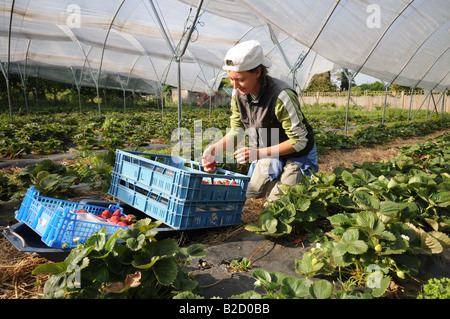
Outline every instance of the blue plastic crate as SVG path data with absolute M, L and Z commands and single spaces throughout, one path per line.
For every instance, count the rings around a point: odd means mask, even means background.
M 80 220 L 79 215 L 75 212 L 81 209 L 85 209 L 88 214 L 99 215 L 106 209 L 114 212 L 119 208 L 123 217 L 123 209 L 119 204 L 111 205 L 107 208 L 103 207 L 84 204 L 40 196 L 38 191 L 32 186 L 27 192 L 19 210 L 14 213 L 17 220 L 27 225 L 41 236 L 41 240 L 50 247 L 65 248 L 73 248 L 78 244 L 82 244 L 92 235 L 103 228 L 106 228 L 106 234 L 111 235 L 119 229 L 127 227 L 103 223 Z
M 154 218 L 160 220 L 172 228 L 182 230 L 228 226 L 239 224 L 241 221 L 241 213 L 245 200 L 200 200 L 196 201 L 181 199 L 151 188 L 133 180 L 120 175 L 113 172 L 111 185 L 110 194 L 120 200 Z
M 163 192 L 167 194 L 181 199 L 192 200 L 245 200 L 247 188 L 250 178 L 247 176 L 226 170 L 217 168 L 214 173 L 207 173 L 203 171 L 200 163 L 179 157 L 139 152 L 116 150 L 116 160 L 113 172 L 119 175 L 133 180 L 154 190 Z M 213 183 L 219 181 L 226 181 L 230 183 L 229 185 L 225 184 L 218 185 Z M 237 185 L 231 185 L 234 181 Z

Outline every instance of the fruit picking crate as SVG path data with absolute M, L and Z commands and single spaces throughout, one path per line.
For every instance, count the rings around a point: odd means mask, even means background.
M 111 185 L 109 193 L 116 198 L 128 204 L 150 216 L 161 221 L 172 228 L 182 230 L 228 226 L 239 224 L 241 221 L 241 214 L 245 199 L 233 200 L 213 200 L 205 198 L 204 200 L 188 200 L 173 196 L 140 183 L 132 179 L 113 172 Z M 213 187 L 226 185 L 209 185 Z
M 38 191 L 32 186 L 27 192 L 20 208 L 15 213 L 15 218 L 28 226 L 41 236 L 41 240 L 50 247 L 65 248 L 73 248 L 80 244 L 84 244 L 87 239 L 97 231 L 105 227 L 107 235 L 111 235 L 119 229 L 126 228 L 126 226 L 120 226 L 111 224 L 103 220 L 99 217 L 105 209 L 113 212 L 119 209 L 122 217 L 126 217 L 123 213 L 123 209 L 119 204 L 111 205 L 107 208 L 63 200 L 40 196 Z M 83 209 L 87 212 L 80 214 L 75 213 Z
M 113 172 L 122 177 L 133 180 L 152 190 L 161 191 L 169 195 L 180 199 L 193 200 L 210 200 L 214 201 L 241 200 L 245 201 L 249 177 L 241 174 L 218 168 L 217 168 L 213 174 L 204 172 L 200 163 L 179 157 L 173 156 L 130 151 L 116 150 L 116 160 Z

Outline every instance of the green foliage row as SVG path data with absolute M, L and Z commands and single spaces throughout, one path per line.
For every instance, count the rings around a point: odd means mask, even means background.
M 366 283 L 376 272 L 382 282 L 387 277 L 402 280 L 407 277 L 414 278 L 420 274 L 420 255 L 435 254 L 441 253 L 444 248 L 450 247 L 450 216 L 448 208 L 450 204 L 450 134 L 446 133 L 433 141 L 402 147 L 400 156 L 389 161 L 367 162 L 361 165 L 355 164 L 352 170 L 341 167 L 336 168 L 332 174 L 318 173 L 311 179 L 305 177 L 299 184 L 292 186 L 282 185 L 283 194 L 280 200 L 271 204 L 260 213 L 259 224 L 246 226 L 247 230 L 275 237 L 285 236 L 297 229 L 302 232 L 306 231 L 310 241 L 321 242 L 319 246 L 304 254 L 301 260 L 296 260 L 296 271 L 307 277 L 318 274 L 334 277 L 347 289 L 344 283 L 353 282 L 350 292 Z
M 164 116 L 158 111 L 141 111 L 136 114 L 113 112 L 104 115 L 88 112 L 83 114 L 75 113 L 56 113 L 51 116 L 38 116 L 34 115 L 17 117 L 12 122 L 5 116 L 0 119 L 0 155 L 12 158 L 31 153 L 46 154 L 66 152 L 71 144 L 80 150 L 105 149 L 114 150 L 118 148 L 142 146 L 149 142 L 158 143 L 169 143 L 178 127 L 178 118 L 176 109 L 165 109 Z M 318 150 L 322 154 L 330 149 L 347 148 L 362 145 L 372 145 L 386 142 L 394 138 L 422 135 L 434 130 L 442 128 L 448 128 L 450 120 L 448 116 L 436 117 L 427 121 L 404 123 L 404 111 L 398 111 L 399 116 L 395 119 L 397 123 L 389 125 L 376 124 L 380 122 L 380 112 L 356 112 L 351 119 L 360 125 L 375 124 L 370 126 L 361 127 L 348 135 L 338 131 L 329 131 L 325 127 L 342 127 L 345 120 L 345 112 L 332 110 L 328 107 L 324 109 L 313 107 L 305 112 L 309 120 L 315 129 Z M 226 109 L 214 109 L 209 117 L 209 110 L 202 108 L 191 108 L 183 111 L 181 127 L 187 129 L 194 138 L 194 121 L 201 121 L 202 133 L 209 128 L 218 129 L 224 135 L 229 124 L 230 111 Z
M 68 256 L 63 262 L 42 264 L 33 270 L 33 274 L 52 274 L 44 286 L 44 298 L 89 299 L 116 299 L 120 298 L 137 299 L 173 298 L 177 293 L 195 290 L 199 283 L 184 270 L 186 266 L 193 258 L 200 258 L 205 256 L 204 245 L 194 244 L 185 248 L 180 248 L 174 239 L 157 240 L 155 237 L 158 232 L 154 229 L 159 226 L 162 222 L 153 222 L 147 218 L 137 221 L 133 228 L 116 231 L 109 239 L 103 231 L 93 234 L 85 243 L 72 250 Z

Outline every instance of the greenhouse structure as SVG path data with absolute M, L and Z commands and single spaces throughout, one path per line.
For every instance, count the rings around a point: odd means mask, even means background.
M 78 90 L 82 87 L 111 88 L 127 91 L 159 94 L 165 84 L 184 89 L 213 95 L 225 74 L 221 68 L 226 50 L 240 42 L 255 38 L 263 46 L 265 55 L 272 62 L 271 75 L 291 83 L 300 95 L 314 74 L 342 68 L 348 71 L 348 77 L 352 78 L 361 73 L 380 79 L 386 85 L 386 92 L 391 83 L 441 93 L 435 104 L 436 111 L 443 111 L 445 93 L 450 83 L 450 2 L 446 0 L 378 0 L 371 2 L 356 0 L 261 0 L 257 1 L 239 0 L 115 0 L 102 1 L 43 0 L 6 0 L 0 2 L 0 49 L 1 71 L 7 82 L 12 73 L 19 74 L 25 91 L 30 76 L 72 83 Z

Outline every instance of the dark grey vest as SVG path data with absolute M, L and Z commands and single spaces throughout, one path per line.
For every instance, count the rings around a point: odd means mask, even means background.
M 236 89 L 236 99 L 238 108 L 240 112 L 242 122 L 249 135 L 250 139 L 258 148 L 267 147 L 279 144 L 289 139 L 284 130 L 281 123 L 277 119 L 275 113 L 275 108 L 278 97 L 281 92 L 286 89 L 290 89 L 286 83 L 280 80 L 267 76 L 267 85 L 263 87 L 262 92 L 254 101 L 250 95 L 243 95 Z M 314 134 L 312 128 L 304 116 L 302 123 L 306 126 L 308 143 L 304 149 L 284 156 L 280 156 L 281 159 L 293 158 L 307 155 L 314 145 Z M 296 106 L 300 109 L 299 105 Z

